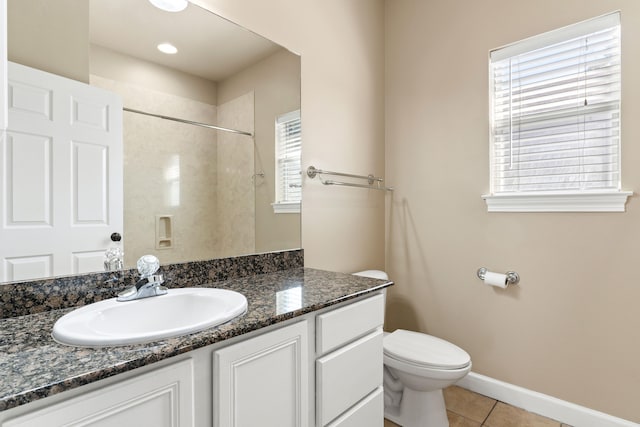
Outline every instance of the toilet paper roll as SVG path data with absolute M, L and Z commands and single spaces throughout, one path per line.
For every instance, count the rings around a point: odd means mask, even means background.
M 507 279 L 507 275 L 488 271 L 484 275 L 484 282 L 485 284 L 501 288 L 503 289 L 507 287 L 508 284 Z

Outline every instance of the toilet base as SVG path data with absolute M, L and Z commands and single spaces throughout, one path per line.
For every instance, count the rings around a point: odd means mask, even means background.
M 442 389 L 431 391 L 416 391 L 405 387 L 403 391 L 402 399 L 399 407 L 385 407 L 385 418 L 403 427 L 448 427 L 449 425 Z

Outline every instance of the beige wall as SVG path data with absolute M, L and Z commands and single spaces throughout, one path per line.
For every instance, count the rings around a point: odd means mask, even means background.
M 489 191 L 488 94 L 488 50 L 536 34 L 615 10 L 622 9 L 623 78 L 623 189 L 640 190 L 640 126 L 638 119 L 640 104 L 640 3 L 636 0 L 587 1 L 581 0 L 488 0 L 480 2 L 464 0 L 395 0 L 386 2 L 386 172 L 396 188 L 388 215 L 387 267 L 396 284 L 389 293 L 388 328 L 405 327 L 427 332 L 457 343 L 471 354 L 475 372 L 640 423 L 639 391 L 640 383 L 640 283 L 635 266 L 640 255 L 640 209 L 636 195 L 627 203 L 627 213 L 488 213 L 480 196 Z M 521 274 L 521 285 L 504 291 L 486 287 L 476 278 L 476 269 L 483 266 L 503 272 L 512 268 Z
M 223 81 L 218 82 L 218 99 L 219 105 L 229 99 L 250 91 L 255 92 L 255 171 L 265 173 L 264 177 L 256 177 L 255 186 L 255 251 L 259 253 L 300 247 L 300 214 L 275 214 L 272 206 L 275 196 L 275 121 L 278 115 L 300 109 L 300 57 L 283 49 Z
M 225 0 L 196 0 L 202 5 L 302 55 L 301 83 L 303 135 L 303 169 L 312 164 L 320 168 L 357 173 L 384 174 L 384 118 L 383 114 L 384 56 L 384 27 L 383 4 L 381 0 L 269 0 L 245 0 L 241 2 Z M 384 267 L 384 193 L 353 188 L 324 187 L 316 180 L 306 180 L 303 185 L 302 245 L 305 250 L 305 264 L 309 267 L 317 267 L 340 271 L 354 271 L 358 269 Z
M 53 2 L 49 0 L 8 0 L 7 7 L 8 60 L 86 83 L 89 83 L 89 48 L 86 42 L 89 36 L 89 2 L 85 0 L 57 0 Z

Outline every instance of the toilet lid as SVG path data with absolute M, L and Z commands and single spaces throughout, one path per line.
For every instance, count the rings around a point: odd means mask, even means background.
M 392 333 L 384 336 L 384 352 L 389 356 L 399 360 L 403 360 L 420 366 L 429 367 L 440 369 L 458 369 L 466 367 L 471 361 L 469 354 L 457 346 L 445 340 L 422 333 L 398 329 Z

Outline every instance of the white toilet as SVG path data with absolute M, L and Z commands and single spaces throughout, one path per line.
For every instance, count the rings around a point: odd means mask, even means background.
M 404 427 L 449 427 L 442 390 L 460 380 L 470 372 L 472 364 L 469 354 L 453 344 L 441 339 L 422 333 L 399 329 L 391 333 L 384 333 L 384 386 L 385 418 Z M 379 279 L 389 280 L 387 274 L 381 271 L 369 270 L 354 274 Z

